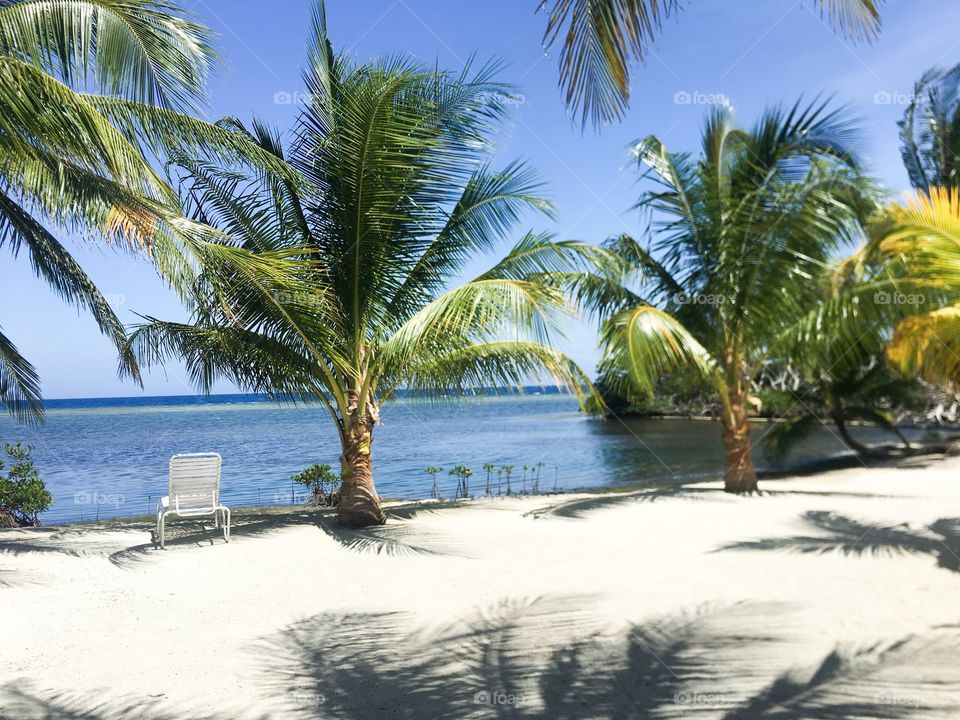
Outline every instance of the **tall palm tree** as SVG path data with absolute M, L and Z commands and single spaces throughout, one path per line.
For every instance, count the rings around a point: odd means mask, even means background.
M 717 388 L 722 407 L 722 439 L 726 452 L 725 489 L 730 492 L 750 492 L 756 489 L 747 411 L 749 384 L 770 357 L 782 357 L 788 348 L 823 331 L 823 286 L 834 254 L 857 236 L 860 219 L 872 205 L 864 193 L 867 183 L 859 176 L 854 150 L 855 130 L 842 114 L 819 103 L 767 110 L 749 132 L 736 128 L 726 110 L 713 110 L 704 128 L 701 156 L 695 160 L 683 153 L 669 153 L 654 136 L 638 142 L 634 152 L 660 187 L 641 196 L 638 206 L 652 212 L 653 239 L 649 248 L 626 236 L 611 240 L 610 247 L 631 268 L 617 283 L 589 280 L 578 285 L 581 300 L 607 316 L 602 329 L 603 356 L 600 369 L 614 392 L 638 398 L 651 392 L 658 378 L 682 367 L 692 367 Z
M 150 164 L 149 157 L 161 157 L 172 148 L 224 159 L 241 153 L 271 164 L 277 162 L 240 135 L 190 116 L 203 104 L 205 79 L 215 58 L 206 28 L 186 18 L 177 0 L 0 0 L 0 246 L 6 246 L 14 256 L 25 249 L 36 274 L 66 301 L 89 311 L 103 333 L 121 349 L 125 342 L 124 329 L 108 303 L 59 239 L 65 235 L 94 240 L 103 239 L 149 254 L 165 277 L 175 285 L 188 284 L 193 271 L 183 250 L 206 238 L 203 228 L 182 218 L 176 194 Z M 0 405 L 21 419 L 39 419 L 43 412 L 38 374 L 9 338 L 0 332 Z
M 310 93 L 286 148 L 276 133 L 255 121 L 249 136 L 300 171 L 299 188 L 270 171 L 253 173 L 179 157 L 180 186 L 194 217 L 218 228 L 236 247 L 268 261 L 279 257 L 284 269 L 245 276 L 239 289 L 220 272 L 203 273 L 195 285 L 191 323 L 169 323 L 151 318 L 132 333 L 130 348 L 147 365 L 168 358 L 184 359 L 199 386 L 208 391 L 215 377 L 225 376 L 246 389 L 321 403 L 336 426 L 342 446 L 339 521 L 354 527 L 385 521 L 372 475 L 372 436 L 382 405 L 403 389 L 435 396 L 482 385 L 516 385 L 543 372 L 579 395 L 586 379 L 571 360 L 547 344 L 550 327 L 569 303 L 550 277 L 557 271 L 584 270 L 587 261 L 602 256 L 599 250 L 572 242 L 555 242 L 545 235 L 527 234 L 490 269 L 455 287 L 449 285 L 478 253 L 491 250 L 511 232 L 525 210 L 550 211 L 550 205 L 536 194 L 538 183 L 528 168 L 515 162 L 495 171 L 487 162 L 491 134 L 505 112 L 504 95 L 509 88 L 493 80 L 494 66 L 456 74 L 424 68 L 399 58 L 358 65 L 331 50 L 322 3 L 315 6 L 304 80 Z
M 596 129 L 622 118 L 630 103 L 630 65 L 634 60 L 643 61 L 650 52 L 650 48 L 664 21 L 679 12 L 683 3 L 678 0 L 541 0 L 538 10 L 546 10 L 548 17 L 543 43 L 548 49 L 563 37 L 559 59 L 560 73 L 559 85 L 564 93 L 567 106 L 580 117 L 584 127 L 589 120 Z M 809 0 L 811 4 L 837 29 L 851 39 L 873 39 L 880 30 L 879 6 L 883 0 Z
M 927 71 L 915 85 L 913 97 L 898 125 L 900 129 L 901 154 L 913 188 L 925 191 L 937 187 L 960 187 L 960 65 L 948 70 L 934 69 Z

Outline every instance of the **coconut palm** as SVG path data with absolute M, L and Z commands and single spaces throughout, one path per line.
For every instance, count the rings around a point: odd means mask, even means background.
M 381 523 L 385 520 L 373 480 L 371 442 L 381 405 L 403 389 L 435 396 L 484 385 L 516 385 L 543 372 L 579 395 L 585 377 L 567 357 L 547 344 L 550 329 L 569 303 L 549 277 L 555 272 L 581 268 L 600 252 L 588 246 L 529 233 L 491 268 L 452 288 L 451 279 L 466 276 L 468 262 L 506 238 L 526 210 L 549 211 L 551 206 L 537 195 L 538 182 L 528 168 L 515 162 L 494 170 L 488 162 L 490 138 L 505 112 L 505 86 L 495 81 L 491 65 L 457 74 L 433 70 L 399 58 L 358 65 L 331 51 L 322 4 L 314 7 L 305 81 L 311 99 L 302 109 L 288 145 L 261 123 L 253 123 L 250 136 L 278 157 L 286 157 L 302 176 L 299 189 L 270 171 L 251 174 L 179 157 L 182 188 L 191 213 L 233 238 L 233 246 L 268 260 L 279 253 L 286 265 L 267 264 L 256 285 L 248 280 L 236 291 L 222 274 L 207 273 L 195 285 L 192 322 L 184 324 L 149 319 L 131 335 L 131 348 L 144 363 L 183 358 L 199 386 L 206 391 L 217 376 L 227 377 L 245 389 L 318 402 L 329 412 L 342 444 L 339 521 L 352 527 Z
M 960 65 L 949 70 L 933 69 L 926 72 L 915 86 L 913 97 L 900 123 L 901 154 L 913 188 L 925 191 L 935 187 L 960 187 Z
M 823 323 L 837 309 L 821 302 L 833 255 L 858 236 L 860 218 L 872 206 L 852 148 L 857 133 L 841 112 L 818 103 L 767 110 L 749 132 L 736 128 L 726 110 L 713 110 L 703 130 L 702 155 L 696 160 L 683 153 L 669 153 L 654 136 L 636 143 L 634 153 L 660 186 L 642 195 L 638 206 L 652 212 L 652 240 L 649 249 L 626 235 L 607 244 L 631 269 L 616 283 L 595 278 L 579 282 L 580 299 L 603 314 L 601 372 L 613 392 L 638 399 L 651 393 L 659 377 L 684 367 L 693 369 L 717 388 L 722 408 L 722 439 L 726 452 L 725 489 L 730 492 L 752 492 L 756 487 L 748 420 L 749 387 L 769 357 L 783 357 L 788 348 L 824 334 Z
M 168 280 L 176 285 L 188 283 L 193 270 L 181 251 L 204 237 L 201 229 L 181 218 L 176 195 L 148 161 L 175 147 L 204 156 L 226 158 L 241 153 L 276 162 L 240 135 L 195 119 L 189 115 L 202 105 L 205 80 L 214 58 L 207 29 L 186 18 L 180 5 L 172 0 L 0 0 L 0 243 L 15 255 L 25 250 L 36 274 L 67 302 L 90 311 L 104 335 L 123 348 L 125 331 L 108 303 L 59 239 L 64 236 L 106 240 L 150 254 Z M 0 332 L 0 404 L 21 419 L 39 419 L 43 413 L 39 380 L 33 366 L 19 353 L 13 341 Z
M 549 49 L 562 37 L 562 45 L 559 58 L 560 74 L 559 82 L 569 108 L 580 116 L 584 126 L 589 121 L 597 128 L 622 118 L 629 106 L 630 94 L 630 65 L 633 60 L 645 60 L 664 21 L 679 12 L 682 3 L 678 0 L 541 0 L 538 10 L 546 10 L 548 17 L 543 43 Z M 808 2 L 837 29 L 852 39 L 873 39 L 880 29 L 879 0 L 812 0 Z

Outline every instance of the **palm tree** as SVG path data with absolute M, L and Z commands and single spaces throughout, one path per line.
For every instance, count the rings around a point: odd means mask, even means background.
M 276 161 L 240 135 L 191 117 L 202 104 L 205 80 L 215 58 L 206 28 L 187 19 L 176 0 L 0 0 L 0 242 L 16 256 L 25 249 L 35 273 L 66 301 L 90 312 L 103 333 L 122 349 L 126 343 L 124 329 L 107 301 L 57 237 L 66 234 L 90 240 L 104 239 L 149 255 L 173 286 L 189 284 L 198 255 L 184 256 L 186 248 L 203 254 L 202 241 L 209 238 L 201 227 L 182 219 L 175 194 L 147 160 L 175 148 L 204 157 L 228 158 L 240 154 L 268 163 Z M 0 405 L 22 420 L 42 418 L 42 401 L 38 374 L 9 338 L 0 333 Z M 132 357 L 126 357 L 127 366 L 136 374 Z
M 701 158 L 668 152 L 654 136 L 637 143 L 633 152 L 661 187 L 643 194 L 637 206 L 652 212 L 652 240 L 649 249 L 625 235 L 608 242 L 609 248 L 627 263 L 628 272 L 616 281 L 586 278 L 577 287 L 581 300 L 603 315 L 601 372 L 613 392 L 638 399 L 651 393 L 659 377 L 689 367 L 716 387 L 722 407 L 722 439 L 726 452 L 724 480 L 727 492 L 753 492 L 756 486 L 747 412 L 749 386 L 769 358 L 783 357 L 789 347 L 823 333 L 824 316 L 823 287 L 832 256 L 858 233 L 860 217 L 874 204 L 863 194 L 868 184 L 859 176 L 853 144 L 857 133 L 841 113 L 817 104 L 768 109 L 750 131 L 737 129 L 724 109 L 713 111 L 704 127 Z
M 583 125 L 590 121 L 595 128 L 621 119 L 630 104 L 630 65 L 633 60 L 643 61 L 650 52 L 650 48 L 664 21 L 679 12 L 682 4 L 679 0 L 552 0 L 541 0 L 538 10 L 546 10 L 548 17 L 543 43 L 549 49 L 562 37 L 562 45 L 559 58 L 560 75 L 559 82 L 568 107 L 580 117 Z M 809 0 L 832 25 L 852 40 L 873 39 L 880 30 L 879 0 Z
M 340 522 L 352 527 L 385 521 L 372 475 L 372 436 L 382 405 L 403 389 L 436 396 L 473 387 L 516 385 L 543 372 L 580 396 L 585 378 L 575 364 L 548 344 L 551 328 L 569 303 L 550 278 L 555 272 L 581 268 L 602 254 L 592 247 L 529 233 L 488 270 L 453 288 L 450 283 L 475 256 L 506 238 L 526 210 L 549 211 L 551 206 L 536 194 L 538 183 L 528 168 L 515 162 L 495 171 L 488 163 L 489 137 L 504 115 L 506 86 L 493 80 L 494 66 L 457 74 L 429 69 L 400 58 L 358 65 L 331 50 L 322 3 L 316 5 L 312 17 L 312 34 L 304 77 L 310 95 L 285 148 L 276 134 L 255 121 L 250 136 L 278 158 L 286 157 L 302 176 L 299 188 L 268 170 L 252 174 L 179 157 L 180 185 L 193 216 L 219 228 L 235 247 L 265 260 L 264 273 L 247 273 L 241 290 L 231 287 L 230 276 L 206 272 L 195 282 L 192 322 L 184 324 L 149 319 L 131 335 L 131 348 L 143 363 L 184 358 L 199 387 L 208 391 L 215 377 L 227 377 L 245 389 L 318 402 L 328 410 L 342 444 Z
M 913 97 L 905 112 L 903 119 L 899 122 L 901 145 L 901 154 L 912 185 L 916 189 L 926 191 L 936 187 L 960 187 L 960 65 L 948 70 L 932 69 L 925 73 L 915 87 Z

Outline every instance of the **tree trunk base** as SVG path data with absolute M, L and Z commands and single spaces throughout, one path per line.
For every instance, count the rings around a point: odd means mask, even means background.
M 386 517 L 382 510 L 378 507 L 373 508 L 368 506 L 358 507 L 347 509 L 341 503 L 337 516 L 337 521 L 339 525 L 349 528 L 358 528 L 382 525 L 386 523 Z

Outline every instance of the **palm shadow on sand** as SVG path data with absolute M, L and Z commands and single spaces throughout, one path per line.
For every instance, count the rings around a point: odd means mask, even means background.
M 887 554 L 913 554 L 928 555 L 936 559 L 938 566 L 953 572 L 960 572 L 960 518 L 941 518 L 923 528 L 915 529 L 905 524 L 885 525 L 865 523 L 841 514 L 824 511 L 809 511 L 801 517 L 817 534 L 744 541 L 724 546 L 717 550 L 774 550 L 821 554 L 831 552 L 839 552 L 848 555 Z
M 960 686 L 960 672 L 950 660 L 960 647 L 960 632 L 953 631 L 852 652 L 832 652 L 818 667 L 804 671 L 788 670 L 777 676 L 769 671 L 784 650 L 775 628 L 782 621 L 783 605 L 744 603 L 652 620 L 614 636 L 578 632 L 584 617 L 577 608 L 590 607 L 589 598 L 506 602 L 448 627 L 409 634 L 410 618 L 400 614 L 317 615 L 294 625 L 251 649 L 263 661 L 266 686 L 274 697 L 302 699 L 300 707 L 286 706 L 292 717 L 360 719 L 394 717 L 465 718 L 654 718 L 699 717 L 732 720 L 815 720 L 859 718 L 951 718 L 960 708 L 955 694 Z M 558 645 L 546 644 L 545 638 L 566 636 Z
M 98 524 L 18 530 L 0 535 L 0 555 L 18 556 L 39 553 L 54 553 L 74 557 L 105 557 L 118 568 L 129 568 L 154 559 L 163 552 L 184 551 L 215 547 L 225 543 L 221 530 L 215 528 L 212 519 L 187 520 L 176 518 L 166 526 L 166 551 L 159 551 L 152 522 L 132 522 L 117 526 Z M 329 538 L 351 551 L 390 555 L 466 555 L 465 551 L 457 553 L 453 539 L 413 523 L 408 518 L 436 511 L 412 506 L 391 511 L 388 525 L 358 530 L 343 529 L 335 524 L 335 510 L 326 508 L 307 508 L 290 511 L 246 511 L 234 515 L 231 532 L 231 542 L 245 542 L 289 527 L 309 527 L 319 529 Z M 112 528 L 142 534 L 144 541 L 130 546 L 123 538 L 104 537 Z M 0 576 L 0 586 L 4 585 L 4 576 Z
M 581 519 L 587 517 L 589 513 L 626 506 L 633 503 L 647 503 L 670 499 L 676 499 L 694 502 L 719 502 L 736 496 L 725 493 L 722 488 L 678 485 L 664 488 L 644 489 L 621 492 L 598 493 L 588 497 L 572 498 L 560 498 L 547 505 L 525 513 L 525 517 L 536 519 L 549 518 Z M 768 489 L 764 488 L 754 498 L 786 496 L 873 498 L 884 498 L 889 496 L 865 493 L 851 493 L 839 491 L 815 491 Z

